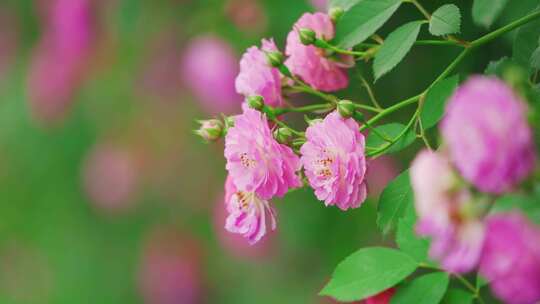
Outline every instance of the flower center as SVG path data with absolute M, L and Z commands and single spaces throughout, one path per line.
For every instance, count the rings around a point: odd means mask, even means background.
M 240 160 L 242 165 L 247 168 L 251 168 L 255 167 L 256 163 L 256 161 L 255 160 L 248 157 L 247 153 L 242 153 L 240 156 Z
M 246 211 L 249 206 L 249 196 L 247 193 L 240 191 L 236 193 L 239 204 L 241 209 Z
M 315 161 L 316 170 L 316 174 L 320 177 L 327 179 L 331 177 L 332 175 L 332 171 L 330 167 L 333 163 L 334 159 L 330 152 L 326 149 L 323 150 L 324 157 L 316 160 Z

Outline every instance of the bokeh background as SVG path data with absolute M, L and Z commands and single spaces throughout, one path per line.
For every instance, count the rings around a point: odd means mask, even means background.
M 242 238 L 230 235 L 223 229 L 225 214 L 222 198 L 225 175 L 222 143 L 206 145 L 190 132 L 198 126 L 194 120 L 238 111 L 242 100 L 233 90 L 241 52 L 264 37 L 273 37 L 283 50 L 286 35 L 301 13 L 323 9 L 324 1 L 316 8 L 307 0 L 0 0 L 0 303 L 26 304 L 39 303 L 137 303 L 172 304 L 221 303 L 334 303 L 316 295 L 340 260 L 360 247 L 377 244 L 394 245 L 388 240 L 382 239 L 375 228 L 377 195 L 388 181 L 405 168 L 419 146 L 414 146 L 399 154 L 372 161 L 369 171 L 370 200 L 357 210 L 342 212 L 335 208 L 326 208 L 307 190 L 300 190 L 274 202 L 278 212 L 278 229 L 259 244 L 249 247 Z M 377 82 L 374 89 L 383 106 L 416 94 L 428 85 L 460 50 L 449 47 L 416 47 L 398 69 Z M 489 61 L 511 53 L 511 35 L 478 51 L 460 66 L 459 73 L 482 72 Z M 356 73 L 371 77 L 370 66 L 361 62 L 351 73 L 352 88 L 338 94 L 356 100 L 368 100 Z M 463 10 L 463 38 L 471 39 L 486 31 L 471 24 L 470 11 L 471 1 L 453 1 Z M 383 36 L 397 25 L 422 17 L 406 4 L 381 32 Z M 501 19 L 500 25 L 524 15 L 535 1 L 514 1 Z M 296 96 L 293 103 L 317 102 L 309 96 Z M 431 10 L 447 1 L 422 1 Z M 302 124 L 302 117 L 291 117 L 292 123 Z M 404 112 L 394 119 L 405 120 L 410 113 Z

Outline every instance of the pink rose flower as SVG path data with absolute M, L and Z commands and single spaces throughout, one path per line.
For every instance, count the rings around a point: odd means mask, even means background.
M 447 158 L 439 153 L 424 150 L 419 153 L 413 162 L 410 171 L 411 181 L 415 199 L 415 207 L 419 218 L 415 232 L 422 236 L 428 236 L 432 238 L 432 242 L 429 255 L 434 259 L 441 261 L 442 267 L 451 272 L 467 272 L 473 269 L 477 264 L 480 256 L 484 234 L 484 227 L 480 221 L 464 212 L 471 200 L 471 194 L 466 189 L 458 189 L 457 178 L 451 167 Z
M 480 273 L 490 281 L 490 285 L 494 294 L 506 303 L 513 304 L 531 304 L 540 302 L 540 229 L 534 226 L 522 215 L 518 213 L 510 213 L 506 214 L 498 214 L 491 216 L 487 219 L 486 238 L 480 264 Z
M 275 211 L 269 206 L 269 202 L 260 198 L 253 192 L 239 191 L 234 184 L 230 175 L 225 182 L 225 202 L 226 208 L 229 214 L 226 220 L 225 229 L 232 233 L 240 234 L 247 239 L 251 246 L 261 240 L 269 230 L 275 230 L 276 226 Z
M 234 84 L 235 78 L 238 72 L 237 61 L 234 53 L 230 45 L 225 41 L 217 37 L 210 35 L 205 36 L 200 36 L 189 42 L 189 44 L 183 55 L 181 66 L 182 79 L 198 100 L 206 111 L 213 114 L 221 112 L 230 113 L 239 108 L 241 103 L 241 98 L 235 91 Z
M 365 300 L 364 299 L 364 304 L 389 304 L 396 291 L 395 288 L 390 288 L 374 296 L 370 297 Z
M 213 209 L 213 227 L 216 232 L 221 249 L 230 256 L 236 259 L 246 261 L 244 260 L 260 261 L 267 260 L 275 256 L 278 251 L 277 245 L 273 238 L 263 238 L 258 242 L 256 244 L 250 245 L 241 234 L 231 233 L 228 230 L 224 229 L 229 213 L 227 209 L 223 207 L 228 205 L 227 200 L 236 192 L 234 191 L 229 191 L 230 193 L 228 198 L 222 193 L 218 196 Z M 230 185 L 226 186 L 234 189 L 234 185 L 230 180 Z
M 289 189 L 301 186 L 301 181 L 296 173 L 301 167 L 299 158 L 290 147 L 280 144 L 273 138 L 266 116 L 255 110 L 246 108 L 242 114 L 235 117 L 234 127 L 230 128 L 225 138 L 225 156 L 227 160 L 226 168 L 231 176 L 236 187 L 241 191 L 252 192 L 258 197 L 265 200 L 277 196 L 283 196 Z
M 265 104 L 275 107 L 282 105 L 281 84 L 281 76 L 279 70 L 270 66 L 267 62 L 265 52 L 277 51 L 278 50 L 273 40 L 267 40 L 263 39 L 261 49 L 254 46 L 249 48 L 243 56 L 240 62 L 240 73 L 236 79 L 236 91 L 246 97 L 257 95 L 263 96 Z
M 359 131 L 359 125 L 352 119 L 343 119 L 336 111 L 326 116 L 324 120 L 309 127 L 306 131 L 307 142 L 301 147 L 301 160 L 311 187 L 313 188 L 318 199 L 324 201 L 326 206 L 336 205 L 342 210 L 359 207 L 366 198 L 367 190 L 365 179 L 366 169 L 366 163 L 364 151 L 365 147 L 365 138 Z
M 346 66 L 343 62 L 339 62 L 325 56 L 325 51 L 312 45 L 306 46 L 300 40 L 298 30 L 302 28 L 308 28 L 314 31 L 319 39 L 331 40 L 334 36 L 334 26 L 329 16 L 323 13 L 305 13 L 295 24 L 292 31 L 287 36 L 286 55 L 289 56 L 285 63 L 292 73 L 298 75 L 307 83 L 316 89 L 324 91 L 334 91 L 348 87 L 348 77 L 347 72 L 342 68 Z M 350 56 L 345 56 L 344 61 L 350 61 Z
M 535 164 L 535 154 L 532 133 L 527 123 L 526 114 L 527 109 L 522 101 L 505 83 L 498 79 L 480 76 L 476 76 L 471 78 L 457 90 L 450 100 L 446 109 L 446 116 L 443 121 L 441 127 L 442 134 L 448 145 L 451 158 L 465 179 L 472 183 L 481 191 L 498 194 L 508 191 L 531 173 Z

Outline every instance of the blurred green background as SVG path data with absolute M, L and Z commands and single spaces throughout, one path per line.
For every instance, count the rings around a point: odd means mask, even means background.
M 222 144 L 206 145 L 190 133 L 196 126 L 195 120 L 212 116 L 212 99 L 203 104 L 185 76 L 185 52 L 198 37 L 211 37 L 229 45 L 235 61 L 248 46 L 258 44 L 262 37 L 273 37 L 283 50 L 287 33 L 302 13 L 315 10 L 308 0 L 90 0 L 88 7 L 90 39 L 84 45 L 83 55 L 73 59 L 57 49 L 47 54 L 47 38 L 56 26 L 47 15 L 56 0 L 0 0 L 0 303 L 236 303 L 333 303 L 316 296 L 337 263 L 359 247 L 380 244 L 393 245 L 378 234 L 375 225 L 376 193 L 408 163 L 419 146 L 414 146 L 391 158 L 384 158 L 370 167 L 371 199 L 359 209 L 346 212 L 324 207 L 308 190 L 300 190 L 274 202 L 278 212 L 278 229 L 258 245 L 249 248 L 241 238 L 228 236 L 223 227 L 225 215 L 221 198 L 225 176 Z M 460 50 L 449 47 L 419 47 L 415 48 L 397 69 L 376 83 L 374 88 L 380 103 L 387 105 L 418 93 L 437 76 Z M 511 38 L 509 34 L 507 39 L 488 45 L 468 58 L 458 72 L 482 72 L 489 61 L 510 54 Z M 463 12 L 462 38 L 471 39 L 486 31 L 471 24 L 470 15 L 471 1 L 453 1 Z M 395 26 L 421 17 L 412 6 L 405 5 L 381 32 L 384 37 Z M 510 6 L 498 24 L 504 24 L 526 13 L 534 1 L 521 1 Z M 339 94 L 355 100 L 368 100 L 352 71 L 351 88 Z M 43 88 L 29 80 L 39 65 L 40 54 L 45 54 Z M 206 58 L 192 64 L 200 67 L 200 74 L 219 75 L 221 64 L 203 64 Z M 371 79 L 370 65 L 361 63 L 355 68 Z M 448 1 L 422 1 L 430 11 Z M 242 100 L 238 97 L 228 111 L 238 110 Z M 301 96 L 292 102 L 304 103 L 316 100 Z M 48 81 L 58 82 L 51 92 L 46 90 Z M 404 121 L 410 114 L 406 111 L 395 118 Z M 63 87 L 67 85 L 64 95 L 55 96 Z M 290 117 L 299 125 L 302 117 Z M 77 67 L 65 72 L 69 63 Z

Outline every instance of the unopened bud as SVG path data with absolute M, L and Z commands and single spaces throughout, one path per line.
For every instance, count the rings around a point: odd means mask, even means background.
M 301 28 L 299 31 L 299 35 L 301 43 L 305 45 L 311 45 L 315 43 L 316 39 L 316 35 L 314 31 L 308 28 Z
M 195 134 L 199 135 L 201 137 L 206 141 L 208 142 L 212 142 L 218 140 L 223 134 L 223 124 L 220 120 L 214 119 L 209 120 L 198 121 L 201 125 L 199 129 L 195 130 Z
M 354 103 L 348 100 L 343 100 L 339 101 L 337 108 L 340 115 L 344 118 L 349 118 L 353 116 L 356 110 Z
M 264 99 L 262 96 L 258 95 L 252 95 L 254 96 L 249 96 L 247 99 L 248 106 L 253 109 L 258 110 L 259 110 L 263 109 L 264 105 Z
M 266 56 L 268 64 L 273 67 L 278 67 L 282 66 L 285 59 L 284 55 L 281 52 L 277 51 L 273 51 L 271 52 L 266 52 Z
M 290 141 L 293 135 L 292 131 L 290 129 L 286 128 L 279 128 L 274 131 L 274 137 L 279 143 L 284 144 L 288 144 Z
M 344 13 L 344 9 L 340 7 L 332 7 L 329 11 L 329 15 L 331 19 L 334 24 L 338 22 L 341 17 L 342 17 Z

